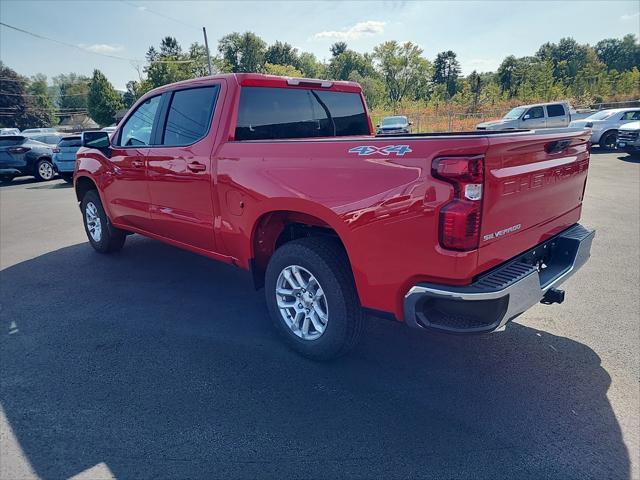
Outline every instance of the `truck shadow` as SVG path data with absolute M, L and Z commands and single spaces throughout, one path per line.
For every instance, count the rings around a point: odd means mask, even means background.
M 2 319 L 0 323 L 0 399 L 10 427 L 33 470 L 44 478 L 68 478 L 103 462 L 117 478 L 332 478 L 336 477 L 385 478 L 628 478 L 630 460 L 616 419 L 606 395 L 611 381 L 598 356 L 586 345 L 515 323 L 503 334 L 481 337 L 434 336 L 411 331 L 397 323 L 373 320 L 365 342 L 349 357 L 325 365 L 308 361 L 288 351 L 273 332 L 266 317 L 262 291 L 255 293 L 245 272 L 134 235 L 121 253 L 107 257 L 94 253 L 87 244 L 73 245 L 2 270 Z

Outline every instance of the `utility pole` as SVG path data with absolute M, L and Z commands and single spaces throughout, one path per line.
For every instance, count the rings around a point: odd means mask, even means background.
M 212 73 L 211 58 L 209 49 L 207 35 L 205 26 L 201 29 L 203 30 L 205 46 L 206 50 L 207 58 L 208 65 L 209 75 L 212 75 Z

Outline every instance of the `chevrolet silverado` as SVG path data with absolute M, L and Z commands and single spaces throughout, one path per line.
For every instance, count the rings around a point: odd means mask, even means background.
M 578 224 L 589 165 L 589 130 L 556 129 L 375 136 L 360 85 L 352 82 L 300 79 L 254 74 L 227 74 L 175 83 L 147 93 L 132 107 L 110 138 L 106 132 L 86 132 L 77 156 L 74 185 L 89 242 L 100 253 L 119 251 L 129 233 L 141 234 L 251 271 L 257 289 L 264 286 L 269 314 L 285 341 L 299 353 L 320 360 L 343 355 L 358 342 L 369 314 L 405 322 L 410 327 L 454 333 L 482 333 L 505 329 L 507 323 L 537 303 L 562 303 L 565 292 L 556 288 L 587 261 L 594 232 Z

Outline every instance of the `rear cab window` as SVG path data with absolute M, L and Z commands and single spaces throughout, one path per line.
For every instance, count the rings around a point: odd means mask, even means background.
M 165 146 L 186 146 L 194 143 L 206 136 L 211 125 L 212 117 L 219 91 L 219 85 L 200 87 L 174 91 L 172 96 L 166 117 L 161 143 Z
M 563 105 L 559 104 L 553 104 L 551 105 L 547 105 L 547 109 L 548 117 L 554 117 L 565 116 L 565 111 Z
M 241 91 L 237 125 L 235 132 L 235 140 L 267 140 L 345 136 L 370 134 L 368 119 L 360 93 L 330 91 L 330 90 L 265 87 L 243 87 Z

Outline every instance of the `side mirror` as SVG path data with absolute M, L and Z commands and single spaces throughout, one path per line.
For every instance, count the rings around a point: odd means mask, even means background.
M 82 145 L 83 147 L 99 149 L 101 150 L 110 148 L 110 141 L 109 137 L 108 132 L 96 131 L 86 131 L 88 132 L 83 132 L 81 136 L 82 140 Z
M 525 116 L 524 114 L 523 120 L 527 120 L 531 118 L 532 117 L 528 114 L 526 114 Z

